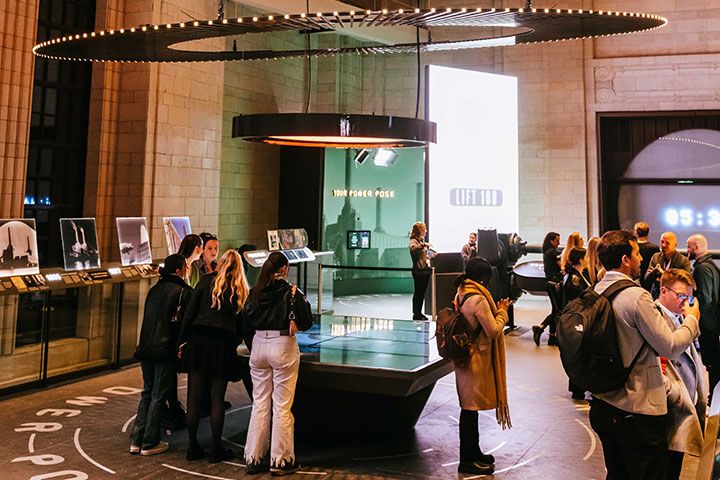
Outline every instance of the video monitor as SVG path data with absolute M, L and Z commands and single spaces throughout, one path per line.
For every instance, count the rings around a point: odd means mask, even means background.
M 371 232 L 368 230 L 351 230 L 347 232 L 347 249 L 367 249 L 371 248 Z

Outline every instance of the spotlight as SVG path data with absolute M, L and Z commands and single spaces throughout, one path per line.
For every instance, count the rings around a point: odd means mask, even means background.
M 362 165 L 371 155 L 371 151 L 367 149 L 360 149 L 355 155 L 354 160 L 357 165 Z
M 373 159 L 375 166 L 387 167 L 391 166 L 395 161 L 398 155 L 396 151 L 392 149 L 378 149 L 375 154 Z

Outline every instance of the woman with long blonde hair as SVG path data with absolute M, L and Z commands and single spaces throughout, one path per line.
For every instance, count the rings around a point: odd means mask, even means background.
M 568 256 L 570 249 L 574 247 L 581 248 L 584 246 L 584 239 L 581 233 L 576 231 L 572 233 L 568 236 L 567 243 L 561 254 L 560 264 L 561 268 L 564 268 L 568 260 Z
M 206 453 L 197 440 L 197 431 L 204 399 L 209 390 L 210 396 L 210 420 L 212 432 L 212 448 L 209 461 L 215 463 L 232 459 L 233 451 L 223 447 L 221 443 L 225 411 L 224 399 L 228 381 L 237 381 L 241 375 L 239 359 L 236 350 L 246 333 L 242 312 L 248 297 L 249 290 L 240 255 L 234 250 L 226 250 L 218 265 L 218 271 L 205 275 L 197 285 L 184 316 L 180 333 L 179 355 L 181 359 L 181 371 L 188 373 L 188 401 L 187 422 L 189 442 L 186 458 L 190 461 L 205 457 Z
M 593 236 L 588 240 L 587 255 L 587 266 L 586 270 L 587 274 L 587 278 L 591 285 L 593 285 L 603 278 L 604 273 L 604 269 L 599 259 L 598 253 L 597 249 L 600 241 L 600 237 Z

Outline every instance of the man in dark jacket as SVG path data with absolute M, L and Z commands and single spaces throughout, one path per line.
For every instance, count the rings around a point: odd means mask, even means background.
M 660 246 L 660 251 L 654 254 L 651 259 L 643 281 L 642 286 L 651 293 L 653 299 L 657 299 L 659 295 L 660 281 L 661 276 L 664 271 L 673 268 L 686 270 L 687 272 L 691 271 L 690 261 L 684 255 L 677 251 L 677 236 L 672 232 L 665 232 L 661 235 Z
M 641 265 L 641 279 L 644 279 L 646 273 L 652 256 L 659 251 L 659 246 L 649 241 L 649 235 L 650 229 L 648 224 L 644 222 L 639 222 L 634 225 L 634 230 L 638 240 L 637 241 L 640 252 L 643 259 Z
M 140 360 L 144 385 L 131 437 L 130 454 L 151 455 L 164 452 L 169 448 L 168 443 L 160 440 L 160 424 L 163 408 L 169 391 L 174 384 L 173 380 L 176 376 L 176 359 L 177 329 L 173 327 L 172 323 L 179 320 L 181 312 L 190 300 L 192 290 L 183 279 L 188 268 L 184 256 L 175 254 L 166 258 L 160 272 L 161 277 L 157 284 L 150 289 L 146 297 L 143 320 L 139 342 L 134 357 Z
M 710 384 L 709 390 L 712 396 L 713 389 L 720 379 L 720 317 L 717 312 L 720 304 L 720 271 L 708 252 L 707 241 L 703 235 L 696 234 L 688 238 L 687 243 L 688 257 L 694 261 L 692 274 L 696 284 L 695 294 L 699 303 L 700 313 L 700 336 L 701 358 L 708 371 Z

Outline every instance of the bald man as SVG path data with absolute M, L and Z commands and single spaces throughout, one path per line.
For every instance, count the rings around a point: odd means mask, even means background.
M 720 319 L 718 307 L 720 307 L 720 271 L 708 252 L 707 239 L 702 235 L 697 234 L 687 238 L 687 247 L 689 259 L 694 260 L 692 274 L 696 284 L 695 295 L 699 303 L 700 311 L 700 343 L 702 360 L 707 368 L 709 376 L 711 393 L 720 379 Z
M 682 269 L 691 273 L 691 268 L 690 261 L 683 255 L 677 251 L 677 236 L 672 232 L 665 232 L 661 235 L 660 242 L 660 251 L 653 255 L 651 259 L 642 284 L 652 295 L 654 299 L 657 299 L 660 287 L 659 282 L 661 276 L 664 271 L 673 268 Z

